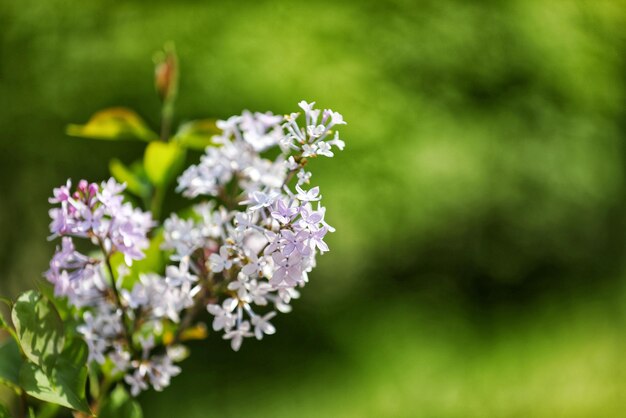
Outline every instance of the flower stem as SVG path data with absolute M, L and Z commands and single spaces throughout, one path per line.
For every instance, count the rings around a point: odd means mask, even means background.
M 132 352 L 131 335 L 126 320 L 128 317 L 125 306 L 123 305 L 119 291 L 117 285 L 114 272 L 111 263 L 110 259 L 111 255 L 106 249 L 102 240 L 98 240 L 102 252 L 104 256 L 105 260 L 105 264 L 109 273 L 111 281 L 111 286 L 117 307 L 121 310 L 122 316 L 121 320 L 124 336 L 129 347 Z
M 152 213 L 153 219 L 158 220 L 160 219 L 161 210 L 163 202 L 165 195 L 165 188 L 160 186 L 155 186 L 154 190 L 150 204 L 150 210 Z

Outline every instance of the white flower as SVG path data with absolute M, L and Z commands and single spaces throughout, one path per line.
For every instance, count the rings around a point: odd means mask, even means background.
M 296 194 L 296 198 L 303 202 L 319 201 L 322 198 L 319 194 L 319 187 L 315 187 L 307 191 L 303 190 L 299 185 L 296 185 L 296 189 L 298 193 Z
M 308 103 L 304 100 L 303 100 L 299 102 L 298 105 L 305 113 L 308 113 L 312 111 L 316 102 L 314 101 L 310 103 Z
M 251 322 L 254 327 L 254 334 L 259 341 L 263 338 L 263 334 L 271 335 L 275 333 L 276 331 L 275 327 L 268 321 L 276 315 L 276 312 L 272 311 L 267 314 L 263 316 L 256 315 L 251 318 Z
M 311 138 L 318 138 L 324 134 L 327 128 L 323 125 L 316 125 L 318 126 L 313 125 L 309 125 L 307 128 L 307 132 Z
M 335 134 L 332 140 L 326 141 L 329 143 L 328 144 L 336 146 L 340 151 L 343 151 L 345 147 L 345 142 L 339 138 L 339 132 L 335 130 Z
M 330 115 L 331 121 L 330 125 L 328 126 L 341 125 L 345 125 L 346 123 L 343 118 L 342 114 L 333 111 L 328 109 L 327 108 L 324 112 L 324 113 Z
M 222 306 L 215 304 L 210 304 L 206 307 L 209 313 L 215 316 L 212 325 L 213 331 L 218 331 L 222 329 L 226 330 L 230 330 L 235 325 L 236 319 L 232 313 L 236 306 L 237 302 L 233 299 L 227 299 Z
M 125 375 L 124 380 L 130 387 L 131 391 L 131 395 L 135 397 L 139 395 L 139 393 L 143 391 L 148 389 L 148 385 L 146 381 L 144 376 L 138 368 L 134 373 Z
M 232 266 L 232 260 L 230 260 L 229 251 L 227 246 L 222 246 L 219 251 L 219 254 L 215 253 L 209 257 L 210 266 L 211 270 L 215 273 L 221 272 L 226 269 L 230 269 Z
M 311 157 L 316 155 L 317 148 L 317 144 L 305 144 L 302 146 L 303 156 L 304 157 Z
M 299 165 L 295 160 L 293 156 L 290 156 L 284 163 L 287 170 L 291 171 L 296 170 L 299 166 Z
M 311 172 L 309 172 L 303 169 L 301 169 L 297 174 L 298 181 L 298 185 L 303 185 L 301 184 L 309 183 L 312 175 Z
M 330 145 L 326 142 L 321 141 L 317 145 L 317 153 L 318 155 L 322 155 L 328 157 L 332 157 L 335 155 L 334 154 L 331 150 L 331 149 Z
M 193 251 L 201 246 L 203 242 L 194 222 L 191 218 L 186 220 L 179 218 L 176 214 L 172 214 L 164 223 L 164 239 L 161 249 L 171 250 L 175 251 L 175 259 L 179 259 L 192 253 Z
M 275 200 L 278 194 L 270 192 L 268 193 L 260 191 L 255 191 L 249 194 L 249 198 L 241 203 L 249 205 L 249 210 L 254 211 L 264 207 L 269 207 Z
M 243 321 L 236 329 L 226 332 L 223 338 L 231 340 L 231 348 L 235 351 L 239 350 L 245 337 L 250 337 L 254 335 L 250 331 L 250 323 L 247 321 Z

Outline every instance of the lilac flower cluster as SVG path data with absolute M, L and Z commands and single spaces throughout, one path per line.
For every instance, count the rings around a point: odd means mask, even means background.
M 71 181 L 53 191 L 54 196 L 49 199 L 50 203 L 59 204 L 48 212 L 52 220 L 50 226 L 51 238 L 62 236 L 62 244 L 53 257 L 45 277 L 55 285 L 56 296 L 67 296 L 72 304 L 80 307 L 97 297 L 98 293 L 104 291 L 106 286 L 104 281 L 101 260 L 89 257 L 76 251 L 73 238 L 86 238 L 109 254 L 116 252 L 122 253 L 127 264 L 144 257 L 143 251 L 149 246 L 147 234 L 154 224 L 150 213 L 133 208 L 130 203 L 124 203 L 122 192 L 125 187 L 112 179 L 100 185 L 81 180 L 73 193 L 71 189 Z
M 217 123 L 223 133 L 213 138 L 215 146 L 208 147 L 199 164 L 191 166 L 179 177 L 177 190 L 189 199 L 204 196 L 203 202 L 194 205 L 190 216 L 182 217 L 174 213 L 164 221 L 162 250 L 167 251 L 170 261 L 164 272 L 145 272 L 129 275 L 133 261 L 142 259 L 150 243 L 149 235 L 155 224 L 150 213 L 133 208 L 123 197 L 124 186 L 112 179 L 99 185 L 81 180 L 74 191 L 70 182 L 56 189 L 50 201 L 56 206 L 50 210 L 52 238 L 61 237 L 61 244 L 52 258 L 46 277 L 54 286 L 56 295 L 67 297 L 81 323 L 77 329 L 89 346 L 89 361 L 108 366 L 116 378 L 127 382 L 134 396 L 150 387 L 161 391 L 181 369 L 174 364 L 185 356 L 186 348 L 180 344 L 184 332 L 192 326 L 197 312 L 207 310 L 212 316 L 212 330 L 221 331 L 236 352 L 246 337 L 260 339 L 277 331 L 272 321 L 278 312 L 288 313 L 316 263 L 316 256 L 329 250 L 324 237 L 335 230 L 325 220 L 326 209 L 321 204 L 320 187 L 310 187 L 311 173 L 305 169 L 309 161 L 319 156 L 331 157 L 345 146 L 336 130 L 344 121 L 338 112 L 314 109 L 314 103 L 300 102 L 304 121 L 297 112 L 286 116 L 247 112 Z M 84 255 L 75 248 L 75 238 L 84 238 L 99 250 Z M 117 254 L 118 264 L 111 263 Z
M 50 210 L 52 238 L 62 236 L 61 244 L 54 255 L 45 276 L 54 285 L 56 296 L 66 296 L 83 323 L 76 329 L 84 337 L 89 349 L 89 360 L 101 364 L 112 362 L 116 373 L 123 373 L 134 394 L 148 387 L 148 381 L 155 389 L 160 390 L 169 383 L 170 376 L 176 375 L 180 371 L 167 354 L 150 355 L 150 347 L 142 343 L 142 355 L 137 355 L 127 324 L 136 322 L 140 317 L 143 326 L 130 331 L 153 332 L 160 330 L 165 319 L 179 321 L 179 313 L 193 303 L 195 276 L 173 266 L 169 267 L 164 278 L 154 274 L 142 275 L 131 291 L 120 289 L 132 260 L 144 259 L 144 251 L 149 245 L 148 233 L 154 225 L 150 213 L 139 210 L 124 202 L 122 193 L 125 187 L 112 179 L 100 185 L 81 180 L 75 191 L 71 192 L 71 182 L 54 190 L 54 195 L 49 202 L 60 205 Z M 98 247 L 101 255 L 88 256 L 76 251 L 73 238 L 86 238 Z M 122 254 L 126 263 L 119 266 L 117 273 L 106 268 L 112 256 L 117 253 Z
M 188 197 L 203 195 L 218 197 L 223 205 L 204 204 L 196 207 L 194 218 L 184 220 L 175 215 L 165 222 L 165 249 L 174 250 L 172 260 L 200 253 L 206 257 L 198 264 L 200 271 L 205 263 L 213 285 L 223 292 L 206 306 L 214 317 L 213 326 L 214 331 L 224 330 L 224 339 L 229 339 L 234 350 L 239 349 L 245 337 L 262 338 L 277 331 L 270 321 L 278 312 L 289 312 L 291 299 L 299 297 L 297 289 L 308 283 L 308 273 L 314 268 L 316 254 L 328 251 L 324 235 L 335 230 L 324 221 L 325 209 L 320 203 L 321 197 L 318 186 L 305 190 L 304 185 L 310 182 L 311 173 L 305 170 L 308 159 L 319 156 L 332 157 L 334 148 L 342 151 L 344 144 L 334 129 L 346 123 L 338 112 L 314 109 L 314 103 L 300 102 L 304 115 L 304 126 L 298 125 L 299 113 L 281 117 L 266 113 L 244 113 L 217 124 L 224 132 L 214 139 L 218 146 L 208 148 L 200 163 L 187 169 L 179 179 L 178 190 Z M 237 193 L 234 199 L 225 198 L 228 186 L 235 181 Z M 272 147 L 279 148 L 278 156 L 272 160 L 262 155 Z M 295 191 L 289 187 L 290 179 L 297 177 Z

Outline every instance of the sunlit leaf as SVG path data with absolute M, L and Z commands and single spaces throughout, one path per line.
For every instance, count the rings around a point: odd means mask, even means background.
M 65 326 L 66 330 L 71 328 L 67 323 L 76 323 L 76 319 L 72 314 L 72 309 L 67 298 L 59 298 L 55 297 L 54 292 L 54 285 L 47 281 L 40 281 L 37 285 L 37 290 L 54 305 L 62 321 Z
M 119 160 L 117 159 L 110 160 L 109 167 L 110 171 L 117 181 L 126 184 L 127 190 L 142 198 L 149 196 L 151 189 L 150 185 L 128 167 Z
M 144 156 L 144 166 L 147 176 L 154 185 L 161 187 L 166 186 L 180 171 L 184 162 L 185 152 L 180 146 L 173 142 L 167 143 L 165 142 L 155 141 L 150 143 L 146 149 Z
M 175 135 L 173 140 L 183 147 L 192 149 L 203 150 L 208 146 L 213 146 L 212 137 L 221 133 L 221 130 L 216 125 L 216 120 L 212 119 L 202 119 L 188 122 L 181 125 Z
M 109 399 L 104 404 L 98 416 L 100 418 L 142 418 L 143 414 L 140 406 L 128 393 L 122 385 L 118 385 L 111 393 Z
M 127 108 L 118 107 L 114 108 L 105 109 L 94 114 L 85 125 L 72 124 L 68 125 L 66 131 L 68 135 L 87 138 L 108 140 L 131 139 L 150 141 L 158 138 L 157 134 L 151 130 L 138 114 Z
M 12 318 L 22 350 L 28 359 L 44 368 L 48 368 L 54 365 L 58 355 L 62 352 L 64 343 L 64 328 L 60 316 L 51 302 L 40 293 L 36 291 L 27 291 L 18 298 L 13 307 Z
M 85 398 L 85 389 L 87 377 L 87 368 L 85 364 L 88 352 L 87 347 L 81 339 L 74 339 L 59 357 L 54 368 L 46 371 L 38 365 L 27 362 L 21 366 L 19 378 L 20 386 L 25 390 L 27 394 L 43 401 L 50 402 L 73 409 L 90 414 L 89 407 Z

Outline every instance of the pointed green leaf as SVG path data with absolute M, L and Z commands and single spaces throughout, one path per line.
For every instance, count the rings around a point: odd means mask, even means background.
M 142 418 L 143 414 L 139 403 L 132 398 L 130 396 L 123 386 L 124 385 L 118 385 L 111 394 L 108 400 L 104 404 L 98 416 L 100 418 Z
M 158 138 L 157 134 L 151 130 L 138 114 L 127 108 L 118 107 L 105 109 L 94 114 L 85 125 L 72 124 L 68 126 L 66 131 L 68 135 L 73 136 L 94 139 L 110 140 L 131 139 L 150 141 Z
M 154 185 L 158 187 L 165 187 L 180 171 L 184 162 L 185 156 L 185 150 L 173 142 L 168 143 L 156 141 L 150 143 L 146 149 L 144 157 L 144 166 L 147 176 Z
M 53 403 L 90 414 L 89 407 L 85 398 L 85 389 L 87 377 L 87 368 L 85 364 L 87 357 L 87 346 L 81 339 L 74 339 L 59 357 L 55 367 L 47 371 L 32 363 L 25 363 L 21 366 L 19 379 L 20 384 L 27 394 L 41 400 Z
M 9 338 L 3 342 L 3 343 L 0 347 L 0 381 L 11 386 L 19 386 L 19 373 L 20 367 L 23 361 L 17 343 L 13 338 Z
M 150 195 L 150 185 L 119 160 L 117 159 L 110 160 L 109 168 L 111 173 L 115 178 L 118 181 L 126 184 L 127 190 L 140 197 L 144 198 Z
M 53 304 L 40 293 L 36 291 L 29 291 L 22 294 L 13 305 L 12 318 L 22 350 L 28 359 L 44 368 L 48 368 L 52 366 L 63 349 L 64 341 L 64 328 L 60 317 Z
M 204 150 L 207 146 L 211 146 L 215 145 L 212 141 L 213 136 L 221 134 L 221 130 L 217 128 L 215 119 L 201 119 L 187 122 L 181 125 L 174 137 L 173 140 L 183 147 L 198 150 Z

